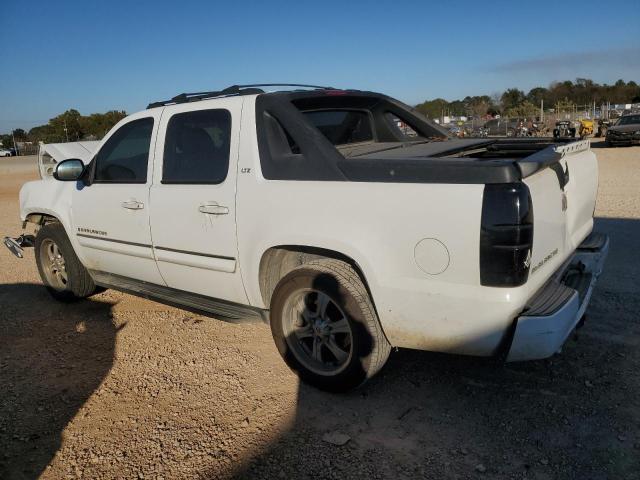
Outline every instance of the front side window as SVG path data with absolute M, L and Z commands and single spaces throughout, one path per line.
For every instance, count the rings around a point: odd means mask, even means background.
M 146 183 L 148 161 L 151 138 L 153 127 L 154 118 L 144 118 L 127 123 L 119 128 L 107 141 L 97 154 L 95 159 L 96 165 L 94 181 L 102 183 Z
M 231 130 L 231 115 L 228 110 L 220 109 L 211 109 L 175 114 L 170 119 L 167 128 L 163 161 L 163 169 L 162 184 L 178 184 L 182 183 L 193 184 L 218 184 L 223 182 L 227 176 L 229 165 Z
M 334 145 L 342 145 L 369 141 L 373 141 L 373 130 L 369 115 L 366 111 L 352 110 L 324 110 L 320 111 L 309 111 L 303 112 L 309 121 Z

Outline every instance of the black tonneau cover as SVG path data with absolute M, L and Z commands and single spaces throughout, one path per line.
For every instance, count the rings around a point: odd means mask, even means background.
M 540 170 L 558 162 L 561 157 L 554 149 L 555 143 L 551 143 L 549 139 L 524 139 L 520 140 L 506 139 L 454 139 L 445 141 L 425 143 L 360 155 L 339 161 L 337 165 L 349 180 L 361 182 L 426 183 L 478 184 L 518 182 Z M 513 156 L 529 155 L 522 158 L 485 158 L 473 156 L 476 151 L 482 155 L 517 152 Z

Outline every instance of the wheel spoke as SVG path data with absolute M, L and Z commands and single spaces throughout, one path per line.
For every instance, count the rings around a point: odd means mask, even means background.
M 51 243 L 47 246 L 46 251 L 47 255 L 50 261 L 52 261 L 55 259 L 54 250 L 54 245 L 55 244 Z
M 312 312 L 303 304 L 302 310 L 301 310 L 300 314 L 304 320 L 306 324 L 311 324 L 315 315 L 313 312 Z
M 331 336 L 325 343 L 325 345 L 331 352 L 335 357 L 339 365 L 343 363 L 347 360 L 349 354 L 340 347 L 336 342 L 334 336 Z
M 295 328 L 294 333 L 296 337 L 300 339 L 312 337 L 313 335 L 313 330 L 311 326 L 312 325 L 307 324 L 307 325 L 301 327 Z
M 331 331 L 331 333 L 335 334 L 338 333 L 343 333 L 350 334 L 351 332 L 350 327 L 348 321 L 344 316 L 343 318 L 335 322 L 333 322 L 329 324 Z
M 316 360 L 321 362 L 322 361 L 321 354 L 321 345 L 320 339 L 316 337 L 313 341 L 312 352 L 312 358 Z
M 321 292 L 318 292 L 316 301 L 317 305 L 317 316 L 324 319 L 325 317 L 327 308 L 331 300 L 330 300 L 329 296 Z

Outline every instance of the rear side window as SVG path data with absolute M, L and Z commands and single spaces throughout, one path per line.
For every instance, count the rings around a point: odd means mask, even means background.
M 231 113 L 223 108 L 174 114 L 168 122 L 164 151 L 162 184 L 218 184 L 223 182 L 227 176 L 229 165 L 231 126 Z
M 120 127 L 107 141 L 97 154 L 94 181 L 104 183 L 146 183 L 147 172 L 150 144 L 153 127 L 153 118 L 144 118 L 127 123 Z
M 309 121 L 334 145 L 341 145 L 369 141 L 373 141 L 373 131 L 370 118 L 368 113 L 364 111 L 352 110 L 323 110 L 321 111 L 311 111 L 303 112 Z
M 393 113 L 389 112 L 385 113 L 385 117 L 391 129 L 397 134 L 406 139 L 415 139 L 418 135 L 414 128 L 408 123 Z
M 286 156 L 290 157 L 294 155 L 300 155 L 300 148 L 290 134 L 284 128 L 277 119 L 267 112 L 264 112 L 264 125 L 267 135 L 270 154 L 274 158 L 281 158 Z

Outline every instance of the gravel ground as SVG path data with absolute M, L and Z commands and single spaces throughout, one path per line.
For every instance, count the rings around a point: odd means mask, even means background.
M 404 350 L 394 352 L 382 373 L 360 390 L 341 396 L 322 393 L 300 384 L 280 360 L 266 324 L 228 324 L 111 290 L 78 304 L 64 305 L 52 301 L 39 283 L 32 251 L 21 261 L 2 248 L 0 254 L 0 479 L 124 478 L 155 479 L 274 478 L 372 478 L 623 479 L 640 478 L 640 286 L 636 280 L 640 267 L 640 147 L 597 150 L 601 171 L 596 227 L 612 235 L 612 251 L 588 312 L 588 322 L 560 353 L 549 360 L 498 366 L 487 360 Z M 17 193 L 22 182 L 37 176 L 32 159 L 0 160 L 0 232 L 19 233 Z

